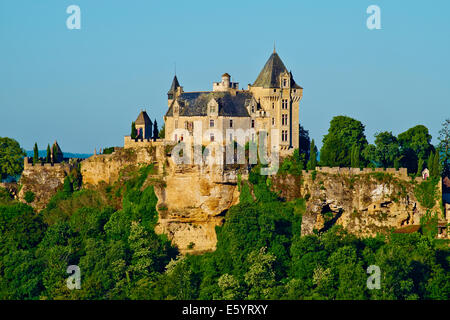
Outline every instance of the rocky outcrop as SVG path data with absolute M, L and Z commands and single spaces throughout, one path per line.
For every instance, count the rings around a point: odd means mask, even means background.
M 237 186 L 237 180 L 235 175 L 230 175 L 220 166 L 205 167 L 201 168 L 194 165 L 176 166 L 170 161 L 171 165 L 166 168 L 166 174 L 164 178 L 165 186 L 155 188 L 158 199 L 158 211 L 160 217 L 156 231 L 165 234 L 177 245 L 181 252 L 197 253 L 215 250 L 217 240 L 215 227 L 222 224 L 225 212 L 233 205 L 237 204 L 239 199 L 239 192 Z
M 302 235 L 312 234 L 314 230 L 324 231 L 336 224 L 342 225 L 350 232 L 358 236 L 373 236 L 379 232 L 383 233 L 393 229 L 414 225 L 419 225 L 421 218 L 428 210 L 421 206 L 414 194 L 414 182 L 387 174 L 370 174 L 348 175 L 330 174 L 318 172 L 314 174 L 303 174 L 300 183 L 293 184 L 299 177 L 288 176 L 274 177 L 274 187 L 281 190 L 281 196 L 290 199 L 301 196 L 307 200 L 306 212 L 302 219 Z M 436 200 L 436 204 L 432 211 L 440 212 L 439 204 Z
M 48 203 L 53 195 L 63 187 L 65 177 L 69 174 L 72 167 L 67 163 L 59 163 L 54 165 L 48 164 L 43 165 L 39 164 L 34 165 L 26 164 L 19 182 L 21 186 L 20 190 L 18 193 L 18 199 L 25 203 L 25 196 L 29 190 L 34 194 L 34 200 L 29 204 L 37 211 L 43 210 Z

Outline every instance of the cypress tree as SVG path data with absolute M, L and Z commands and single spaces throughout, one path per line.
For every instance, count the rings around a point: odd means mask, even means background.
M 51 162 L 56 163 L 57 161 L 57 152 L 58 154 L 57 150 L 58 151 L 55 143 L 52 148 L 53 161 Z
M 427 168 L 429 169 L 430 173 L 431 176 L 435 175 L 433 174 L 434 158 L 434 153 L 432 152 L 431 151 L 427 161 Z
M 315 168 L 317 165 L 317 148 L 316 148 L 314 139 L 311 140 L 310 149 L 310 158 L 307 164 L 307 169 L 310 170 L 315 170 Z
M 353 168 L 359 168 L 360 166 L 360 150 L 358 145 L 354 145 L 353 160 Z
M 136 129 L 135 122 L 132 122 L 131 127 L 131 137 L 132 139 L 136 139 L 137 135 L 137 131 Z
M 157 126 L 157 121 L 155 118 L 154 122 L 153 131 L 153 138 L 155 141 L 158 137 L 159 135 L 158 124 Z
M 421 158 L 419 158 L 418 162 L 418 166 L 416 176 L 419 176 L 417 177 L 421 176 L 423 168 L 424 162 L 425 161 Z
M 51 150 L 49 144 L 48 144 L 47 148 L 46 163 L 50 163 L 51 161 Z
M 437 149 L 435 155 L 434 154 L 433 169 L 433 176 L 436 177 L 440 176 L 440 158 L 439 149 Z
M 37 143 L 35 143 L 33 150 L 34 151 L 33 160 L 33 164 L 34 164 L 38 163 L 39 159 L 39 153 Z

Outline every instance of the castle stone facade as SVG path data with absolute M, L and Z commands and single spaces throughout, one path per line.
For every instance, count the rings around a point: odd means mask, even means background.
M 275 144 L 279 146 L 280 152 L 292 150 L 299 147 L 299 105 L 304 89 L 296 83 L 275 50 L 274 50 L 255 81 L 251 86 L 249 83 L 247 90 L 239 89 L 239 83 L 231 81 L 231 76 L 227 73 L 223 74 L 220 82 L 213 82 L 213 91 L 193 92 L 184 92 L 176 76 L 174 78 L 168 94 L 168 110 L 164 116 L 165 126 L 165 140 L 176 142 L 184 141 L 189 136 L 201 132 L 203 145 L 217 140 L 226 143 L 237 141 L 236 132 L 240 129 L 247 133 L 246 141 L 257 142 L 259 132 L 264 131 L 268 133 L 267 145 Z M 278 135 L 273 136 L 276 142 L 271 141 L 271 135 L 272 129 L 278 129 Z M 196 131 L 195 124 L 201 123 L 201 130 Z

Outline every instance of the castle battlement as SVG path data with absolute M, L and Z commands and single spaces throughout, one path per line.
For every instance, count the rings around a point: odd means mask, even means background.
M 58 168 L 58 169 L 66 166 L 66 163 L 45 163 L 45 158 L 39 158 L 39 162 L 35 164 L 33 162 L 33 158 L 29 157 L 24 157 L 24 169 L 31 169 L 35 167 L 36 168 L 43 168 L 54 169 Z
M 390 174 L 403 179 L 409 179 L 406 168 L 399 168 L 398 170 L 395 168 L 367 168 L 359 169 L 361 168 L 338 167 L 317 167 L 314 169 L 318 172 L 332 174 L 352 175 L 367 174 L 379 172 Z M 304 169 L 304 173 L 307 173 Z

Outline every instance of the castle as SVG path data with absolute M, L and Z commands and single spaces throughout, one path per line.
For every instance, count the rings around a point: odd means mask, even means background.
M 191 92 L 184 92 L 175 74 L 168 96 L 168 109 L 164 117 L 165 127 L 165 141 L 179 142 L 194 134 L 194 124 L 201 124 L 201 135 L 203 144 L 218 141 L 230 142 L 236 140 L 236 130 L 240 129 L 247 133 L 246 141 L 256 142 L 259 132 L 263 130 L 269 134 L 267 144 L 278 144 L 280 152 L 290 151 L 299 147 L 299 104 L 302 97 L 303 88 L 296 83 L 291 73 L 287 69 L 277 53 L 274 48 L 274 50 L 253 84 L 248 86 L 247 90 L 239 89 L 239 83 L 231 81 L 231 76 L 227 73 L 223 74 L 220 82 L 213 82 L 213 91 Z M 277 142 L 271 142 L 271 129 L 278 129 Z

